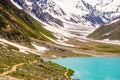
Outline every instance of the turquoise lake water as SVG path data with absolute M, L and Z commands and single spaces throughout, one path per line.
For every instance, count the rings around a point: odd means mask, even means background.
M 76 78 L 82 80 L 120 80 L 120 57 L 112 58 L 100 58 L 90 57 L 88 58 L 67 58 L 53 59 L 52 62 L 54 62 L 66 67 L 67 67 L 75 71 L 74 76 L 73 74 L 72 78 Z

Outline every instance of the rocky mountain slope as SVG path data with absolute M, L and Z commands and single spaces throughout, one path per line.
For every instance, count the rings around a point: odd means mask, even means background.
M 48 25 L 44 27 L 47 29 L 53 32 L 58 36 L 60 36 L 62 33 L 62 36 L 71 37 L 78 37 L 85 36 L 92 32 L 92 31 L 96 29 L 96 26 L 103 25 L 103 24 L 111 21 L 119 17 L 120 15 L 120 8 L 119 1 L 113 0 L 109 0 L 105 1 L 101 0 L 94 0 L 90 1 L 86 0 L 11 0 L 12 2 L 28 13 L 33 17 L 41 22 L 42 22 L 52 25 L 48 27 Z M 112 5 L 114 6 L 111 6 Z
M 88 36 L 89 38 L 98 39 L 104 40 L 102 39 L 111 40 L 120 40 L 120 19 L 118 19 L 114 21 L 104 25 L 95 30 L 95 31 Z
M 50 40 L 44 36 L 50 37 L 48 38 L 55 40 L 56 38 L 57 37 L 53 36 L 51 32 L 43 28 L 41 24 L 25 13 L 24 11 L 20 10 L 13 5 L 9 0 L 0 0 L 0 80 L 8 80 L 6 79 L 13 80 L 22 80 L 20 79 L 29 80 L 33 79 L 36 80 L 48 80 L 46 79 L 53 80 L 71 80 L 70 77 L 73 73 L 73 71 L 69 69 L 67 71 L 66 68 L 56 64 L 48 61 L 46 62 L 40 55 L 43 53 L 40 45 L 33 40 L 31 39 L 33 38 L 41 40 L 46 42 L 50 42 L 51 44 L 51 40 Z M 64 74 L 67 72 L 68 73 L 66 78 Z
M 41 24 L 25 13 L 24 11 L 20 10 L 17 8 L 9 1 L 3 0 L 5 1 L 0 1 L 0 7 L 1 5 L 0 10 L 0 37 L 3 38 L 7 39 L 8 40 L 20 42 L 28 42 L 28 43 L 32 40 L 29 38 L 34 38 L 44 40 L 49 41 L 48 39 L 43 36 L 43 34 L 44 34 L 49 37 L 53 39 L 56 39 L 55 36 L 53 36 L 51 32 L 43 28 Z M 7 6 L 5 5 L 8 4 Z

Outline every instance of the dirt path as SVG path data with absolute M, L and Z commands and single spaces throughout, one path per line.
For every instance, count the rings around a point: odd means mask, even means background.
M 1 74 L 0 75 L 0 76 L 4 76 L 14 71 L 16 71 L 17 67 L 24 65 L 26 63 L 19 63 L 21 64 L 17 64 L 13 66 L 11 70 L 4 72 Z
M 69 69 L 67 67 L 66 69 L 66 73 L 65 71 L 64 76 L 68 79 L 69 78 L 67 74 Z
M 4 72 L 1 74 L 0 75 L 1 76 L 6 76 L 8 74 L 14 72 L 12 71 L 16 71 L 17 67 L 21 66 L 27 63 L 21 63 L 14 65 L 11 69 L 11 70 Z M 33 60 L 35 61 L 30 62 L 30 64 L 33 64 L 37 62 L 37 60 Z
M 33 60 L 35 61 L 30 62 L 30 64 L 33 64 L 37 62 L 37 60 Z

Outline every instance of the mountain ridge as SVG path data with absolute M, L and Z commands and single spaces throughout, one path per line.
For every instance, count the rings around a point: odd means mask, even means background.
M 92 33 L 89 35 L 87 36 L 90 38 L 94 39 L 107 40 L 120 40 L 120 34 L 119 36 L 120 32 L 120 19 L 116 19 L 118 20 L 115 20 L 109 23 L 102 26 L 97 29 Z
M 111 7 L 115 9 L 116 10 L 111 11 L 111 8 L 105 8 L 108 10 L 101 10 L 99 9 L 107 6 L 108 7 L 115 3 L 120 2 L 115 0 L 111 1 L 97 1 L 93 4 L 94 1 L 90 2 L 86 0 L 75 0 L 70 1 L 66 0 L 67 1 L 61 0 L 24 0 L 12 0 L 16 3 L 18 3 L 18 5 L 22 7 L 25 11 L 33 16 L 37 17 L 39 20 L 48 24 L 51 25 L 52 28 L 57 28 L 58 30 L 58 32 L 56 32 L 53 30 L 51 30 L 47 27 L 45 28 L 53 32 L 58 36 L 59 35 L 71 38 L 72 37 L 78 37 L 86 36 L 92 32 L 99 26 L 111 21 L 119 17 L 120 9 L 119 5 L 117 3 L 116 6 Z M 63 35 L 59 30 L 65 31 L 64 32 L 65 34 L 65 32 L 70 35 Z M 68 4 L 70 5 L 67 5 Z M 101 5 L 103 6 L 100 6 Z
M 45 18 L 48 22 L 47 24 L 44 23 L 38 20 L 41 20 L 35 17 L 38 17 L 26 11 L 28 10 L 26 9 L 31 10 L 31 6 L 27 7 L 27 6 L 32 4 L 29 2 L 22 4 L 25 7 L 22 7 L 12 2 L 11 4 L 10 0 L 0 0 L 0 78 L 1 80 L 5 79 L 15 79 L 19 80 L 20 79 L 29 80 L 33 79 L 38 80 L 78 80 L 76 79 L 71 79 L 72 74 L 73 75 L 74 71 L 51 62 L 45 59 L 54 58 L 76 57 L 111 57 L 109 56 L 113 57 L 120 56 L 120 45 L 109 44 L 105 43 L 97 42 L 91 40 L 85 39 L 77 40 L 77 39 L 74 35 L 81 36 L 86 34 L 87 36 L 88 32 L 86 31 L 91 31 L 91 28 L 96 28 L 93 25 L 90 29 L 89 27 L 91 26 L 84 26 L 79 24 L 74 21 L 74 19 L 80 21 L 78 20 L 82 18 L 80 16 L 72 14 L 72 18 L 71 17 L 72 22 L 71 24 L 71 21 L 68 22 L 64 20 L 59 22 L 59 20 L 63 20 L 65 17 L 61 19 L 58 17 L 59 19 L 51 14 L 48 13 L 43 10 L 44 11 L 35 11 L 39 16 L 39 13 L 43 13 Z M 41 1 L 45 2 L 42 0 L 37 0 L 35 1 L 40 1 L 39 5 L 36 6 L 37 3 L 34 4 L 34 10 L 37 10 L 36 8 L 41 9 L 39 10 L 46 8 L 45 5 L 41 4 Z M 50 1 L 49 7 L 53 6 L 50 8 L 55 14 L 56 12 L 59 17 L 60 15 L 57 10 L 57 9 L 53 9 L 57 7 L 54 7 L 56 3 L 52 2 L 52 3 Z M 59 32 L 66 36 L 75 37 L 73 38 L 69 38 L 67 39 L 60 35 L 60 41 L 57 35 L 59 35 L 58 32 Z M 113 22 L 106 25 L 105 25 L 108 30 L 109 26 L 114 23 L 114 24 L 118 24 Z M 60 25 L 55 24 L 54 21 L 56 21 L 56 18 Z M 84 10 L 83 6 L 76 5 L 78 9 L 82 7 Z M 44 6 L 41 8 L 37 7 L 39 6 Z M 95 9 L 91 8 L 91 12 Z M 60 26 L 63 22 L 64 26 Z M 53 30 L 53 32 L 49 31 L 49 29 Z M 68 30 L 70 34 L 66 34 Z M 19 0 L 22 1 L 28 1 L 28 0 Z M 87 23 L 85 24 L 83 20 L 83 24 L 88 25 Z M 19 65 L 20 63 L 20 66 L 18 67 L 15 65 Z M 51 22 L 49 22 L 49 18 L 50 18 Z M 67 20 L 69 20 L 70 15 Z M 62 9 L 63 8 L 58 8 L 58 9 Z M 21 63 L 22 63 L 24 64 L 22 66 Z M 29 1 L 33 1 L 34 0 L 30 0 Z M 47 28 L 43 28 L 43 26 L 45 27 Z M 114 28 L 112 25 L 112 29 Z M 66 15 L 66 13 L 63 14 Z M 47 13 L 48 15 L 45 14 Z M 40 15 L 41 18 L 41 14 Z
M 53 36 L 51 32 L 42 28 L 41 24 L 33 19 L 27 14 L 23 11 L 22 10 L 18 10 L 18 9 L 14 7 L 15 6 L 10 3 L 12 2 L 7 1 L 9 2 L 5 2 L 8 3 L 8 6 L 5 6 L 5 5 L 5 3 L 1 1 L 1 6 L 3 6 L 5 7 L 4 8 L 2 8 L 0 8 L 1 14 L 1 20 L 0 22 L 3 23 L 3 22 L 7 24 L 3 26 L 5 27 L 2 27 L 1 31 L 2 33 L 0 34 L 4 34 L 1 36 L 4 37 L 6 39 L 5 37 L 8 37 L 3 35 L 7 35 L 7 33 L 12 41 L 11 37 L 12 38 L 15 38 L 15 35 L 17 38 L 16 34 L 20 34 L 23 35 L 24 33 L 24 39 L 26 35 L 26 38 L 30 40 L 31 37 L 35 38 L 44 39 L 45 39 L 43 35 L 38 32 L 40 32 L 44 34 L 44 33 L 48 36 L 52 38 L 56 39 L 55 36 Z M 5 8 L 6 10 L 4 12 L 4 9 Z
M 31 16 L 27 14 L 22 10 L 20 10 L 13 5 L 10 1 L 11 0 L 0 0 L 0 64 L 0 80 L 8 80 L 6 79 L 13 80 L 22 80 L 20 79 L 29 80 L 33 79 L 38 80 L 44 80 L 48 79 L 53 80 L 69 80 L 67 79 L 68 78 L 71 80 L 70 77 L 74 72 L 72 69 L 67 70 L 67 75 L 68 77 L 66 78 L 64 75 L 65 71 L 66 73 L 66 68 L 56 64 L 49 61 L 46 62 L 41 55 L 45 50 L 42 51 L 42 48 L 47 49 L 46 47 L 41 47 L 39 43 L 34 41 L 32 38 L 39 39 L 39 40 L 47 42 L 52 43 L 52 41 L 42 35 L 43 34 L 50 38 L 54 39 L 55 40 L 56 38 L 51 32 L 43 28 L 42 29 L 42 25 L 31 17 Z M 19 67 L 17 66 L 15 65 L 19 65 Z M 21 65 L 22 64 L 24 65 Z

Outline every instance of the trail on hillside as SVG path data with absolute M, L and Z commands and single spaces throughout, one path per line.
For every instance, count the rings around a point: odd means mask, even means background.
M 1 74 L 0 75 L 1 76 L 6 76 L 8 74 L 14 72 L 12 71 L 16 71 L 17 67 L 21 66 L 27 63 L 20 63 L 18 64 L 17 64 L 13 66 L 12 66 L 11 70 L 4 72 Z M 31 62 L 28 64 L 33 64 L 37 62 L 37 60 L 35 60 Z
M 69 78 L 67 74 L 69 69 L 67 67 L 65 72 L 64 75 L 67 79 Z
M 33 64 L 37 62 L 37 60 L 33 60 L 35 61 L 30 62 L 30 64 Z
M 14 71 L 16 71 L 17 67 L 24 65 L 26 63 L 20 63 L 15 65 L 14 65 L 11 70 L 4 72 L 1 74 L 0 75 L 0 76 L 4 76 Z

